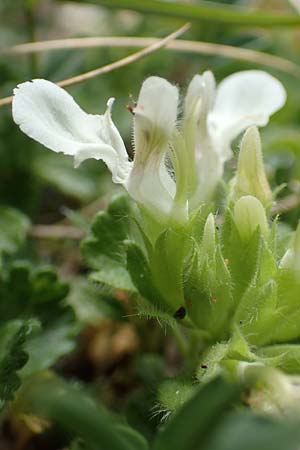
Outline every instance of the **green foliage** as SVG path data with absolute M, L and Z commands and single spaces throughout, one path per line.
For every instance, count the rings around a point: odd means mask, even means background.
M 16 320 L 8 322 L 0 327 L 0 408 L 2 409 L 6 402 L 13 399 L 15 392 L 21 386 L 21 380 L 18 372 L 28 362 L 28 355 L 25 350 L 25 346 L 30 336 L 37 325 L 34 321 Z
M 293 450 L 297 447 L 299 440 L 299 429 L 294 425 L 289 423 L 273 420 L 259 416 L 255 416 L 249 412 L 233 413 L 227 416 L 225 420 L 212 436 L 205 450 L 239 450 L 242 442 L 243 449 L 248 450 L 268 450 L 271 448 L 275 450 L 280 450 L 283 448 L 289 450 Z
M 160 309 L 165 310 L 165 301 L 156 287 L 154 283 L 148 261 L 147 261 L 145 256 L 141 249 L 137 244 L 128 241 L 127 246 L 127 267 L 133 282 L 138 289 L 141 295 L 152 302 L 156 306 Z
M 12 254 L 14 253 L 24 244 L 26 236 L 30 226 L 30 222 L 26 216 L 19 211 L 8 207 L 2 206 L 0 209 L 0 262 L 1 262 L 3 255 Z
M 239 390 L 235 387 L 224 383 L 221 379 L 217 378 L 208 385 L 199 389 L 190 400 L 188 400 L 178 412 L 172 417 L 167 425 L 163 428 L 158 436 L 154 446 L 154 450 L 164 450 L 168 449 L 177 450 L 193 450 L 197 448 L 205 448 L 205 441 L 212 431 L 222 419 L 222 416 L 232 402 L 238 400 Z
M 107 211 L 98 215 L 92 228 L 92 236 L 87 238 L 83 244 L 83 249 L 91 266 L 102 269 L 91 274 L 91 279 L 102 284 L 140 294 L 144 299 L 136 298 L 135 305 L 141 317 L 155 318 L 176 332 L 178 321 L 198 331 L 207 344 L 207 350 L 204 354 L 198 376 L 203 381 L 208 381 L 224 369 L 233 374 L 240 361 L 258 362 L 277 367 L 294 365 L 294 359 L 262 356 L 259 349 L 266 345 L 283 343 L 299 337 L 297 297 L 298 281 L 291 271 L 279 268 L 274 254 L 277 250 L 279 236 L 276 222 L 266 237 L 258 226 L 248 233 L 247 239 L 242 238 L 230 205 L 227 209 L 221 229 L 215 225 L 214 219 L 208 208 L 202 208 L 192 216 L 186 228 L 178 229 L 168 228 L 157 237 L 153 245 L 140 227 L 138 233 L 132 233 L 123 200 L 118 199 L 109 206 Z M 291 327 L 291 317 L 295 318 Z
M 28 362 L 20 372 L 21 377 L 24 379 L 39 372 L 50 368 L 64 356 L 69 354 L 75 349 L 75 338 L 80 328 L 71 323 L 69 323 L 65 320 L 58 320 L 54 324 L 43 329 L 27 341 L 25 348 L 29 356 Z
M 82 251 L 90 266 L 94 268 L 101 268 L 103 264 L 107 263 L 125 265 L 126 257 L 125 258 L 124 240 L 128 238 L 129 228 L 129 201 L 126 196 L 122 196 L 113 200 L 109 205 L 107 211 L 103 212 L 102 211 L 97 214 L 91 226 L 91 235 L 86 238 L 82 244 Z
M 226 335 L 226 330 L 224 325 L 228 322 L 233 306 L 232 289 L 232 283 L 231 276 L 221 252 L 221 248 L 215 230 L 215 224 L 210 215 L 203 230 L 200 242 L 194 244 L 194 249 L 189 272 L 185 282 L 185 296 L 189 310 L 189 316 L 196 326 L 207 331 L 212 336 L 224 338 Z
M 167 229 L 159 235 L 157 239 L 152 253 L 150 256 L 150 265 L 154 284 L 165 297 L 168 303 L 175 313 L 178 309 L 184 305 L 183 278 L 183 272 L 185 260 L 189 252 L 189 237 L 186 235 L 184 230 L 179 230 Z
M 77 386 L 73 386 L 53 376 L 46 375 L 32 379 L 25 384 L 19 396 L 16 407 L 21 413 L 33 413 L 58 423 L 77 436 L 81 438 L 86 442 L 88 449 L 102 450 L 109 448 L 112 450 L 145 450 L 149 448 L 145 439 L 139 433 L 128 426 L 120 422 L 103 408 L 98 406 L 89 395 Z
M 158 392 L 159 412 L 161 412 L 163 416 L 163 419 L 165 419 L 172 413 L 176 412 L 192 395 L 195 389 L 192 385 L 185 382 L 179 380 L 171 379 L 163 382 L 159 387 Z
M 101 286 L 92 283 L 84 279 L 78 279 L 73 282 L 70 294 L 68 297 L 67 302 L 73 309 L 77 320 L 82 326 L 93 325 L 97 325 L 105 318 L 109 318 L 120 321 L 124 316 L 124 309 L 121 304 L 108 293 L 106 288 L 102 289 Z M 93 273 L 90 277 L 93 278 Z
M 240 389 L 226 382 L 219 377 L 213 381 L 195 390 L 193 396 L 173 414 L 167 424 L 162 426 L 152 446 L 153 450 L 224 450 L 239 450 L 243 441 L 243 447 L 249 450 L 254 450 L 258 448 L 262 450 L 286 448 L 290 450 L 295 450 L 299 437 L 299 428 L 297 424 L 262 417 L 245 410 L 240 406 Z M 22 413 L 33 412 L 38 416 L 56 421 L 77 438 L 73 445 L 75 449 L 102 449 L 109 448 L 115 450 L 145 450 L 151 448 L 143 436 L 127 425 L 121 423 L 101 406 L 97 406 L 93 400 L 80 388 L 48 375 L 36 378 L 25 384 L 20 393 L 15 408 Z
M 125 196 L 119 196 L 112 201 L 109 205 L 107 211 L 98 213 L 93 221 L 90 234 L 82 243 L 81 250 L 89 266 L 93 269 L 98 271 L 92 274 L 91 279 L 96 282 L 118 289 L 122 289 L 130 291 L 136 291 L 126 270 L 126 250 L 125 241 L 128 239 L 130 231 L 130 221 L 129 217 L 130 207 L 128 198 Z
M 249 241 L 243 241 L 240 236 L 230 210 L 225 214 L 224 223 L 222 230 L 222 237 L 223 255 L 228 261 L 234 284 L 234 296 L 236 299 L 240 298 L 247 287 L 251 282 L 257 270 L 262 240 L 259 229 L 254 232 Z
M 288 373 L 295 374 L 299 373 L 300 361 L 300 344 L 281 344 L 279 345 L 275 345 L 267 346 L 260 348 L 257 352 L 258 356 L 266 359 L 271 358 L 276 361 L 276 366 L 281 369 Z
M 22 262 L 15 262 L 0 276 L 0 307 L 2 327 L 11 326 L 15 323 L 34 320 L 40 325 L 39 330 L 34 335 L 23 342 L 23 347 L 29 356 L 28 362 L 22 370 L 22 377 L 50 367 L 62 356 L 74 349 L 74 338 L 79 330 L 71 310 L 65 303 L 69 288 L 67 284 L 58 280 L 56 272 L 51 268 L 33 268 L 30 264 Z
M 56 273 L 53 268 L 46 267 L 42 268 L 33 268 L 28 262 L 13 262 L 6 272 L 2 272 L 0 279 L 0 307 L 1 323 L 18 317 L 21 318 L 28 318 L 35 317 L 46 325 L 57 318 L 66 308 L 62 301 L 68 293 L 69 289 L 68 284 L 59 281 Z

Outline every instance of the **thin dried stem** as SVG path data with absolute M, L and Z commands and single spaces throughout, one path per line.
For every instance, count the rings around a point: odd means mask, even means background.
M 221 56 L 264 65 L 296 76 L 300 76 L 300 66 L 286 59 L 270 54 L 249 49 L 212 43 L 184 40 L 172 40 L 164 47 L 169 50 L 190 53 Z M 157 38 L 129 37 L 94 37 L 90 38 L 77 38 L 43 41 L 31 43 L 20 44 L 0 51 L 0 54 L 14 55 L 34 53 L 56 50 L 69 49 L 109 47 L 117 47 L 136 48 L 149 46 L 161 40 Z
M 5 106 L 7 106 L 11 104 L 12 102 L 13 97 L 12 96 L 8 96 L 10 97 L 7 97 L 0 99 L 0 107 Z
M 113 71 L 130 64 L 158 50 L 166 45 L 171 41 L 177 38 L 187 31 L 190 26 L 189 24 L 186 24 L 180 28 L 166 37 L 162 39 L 157 40 L 145 48 L 126 57 L 112 63 L 91 71 L 66 79 L 56 83 L 58 86 L 65 87 L 71 86 L 88 80 L 96 77 L 103 74 Z M 11 96 L 1 99 L 0 100 L 0 107 L 11 104 L 13 97 Z

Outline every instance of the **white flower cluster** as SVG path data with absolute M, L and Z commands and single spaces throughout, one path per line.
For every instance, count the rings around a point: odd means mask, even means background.
M 162 78 L 150 77 L 143 83 L 136 105 L 133 109 L 134 123 L 134 161 L 130 161 L 123 141 L 111 118 L 111 110 L 114 99 L 108 100 L 106 112 L 102 115 L 91 115 L 83 111 L 66 91 L 49 81 L 38 79 L 20 84 L 14 91 L 13 108 L 13 118 L 25 134 L 52 150 L 73 156 L 75 161 L 75 167 L 88 158 L 103 160 L 111 172 L 113 181 L 122 184 L 133 199 L 162 221 L 171 215 L 181 221 L 186 219 L 189 211 L 197 207 L 200 203 L 209 199 L 222 175 L 224 163 L 231 157 L 231 141 L 250 125 L 264 126 L 268 123 L 269 117 L 285 104 L 286 96 L 284 88 L 278 80 L 263 71 L 254 70 L 235 73 L 223 80 L 217 87 L 212 72 L 206 72 L 193 78 L 188 88 L 184 103 L 183 117 L 178 125 L 178 111 L 179 95 L 178 88 Z M 172 175 L 166 164 L 167 156 L 172 166 Z

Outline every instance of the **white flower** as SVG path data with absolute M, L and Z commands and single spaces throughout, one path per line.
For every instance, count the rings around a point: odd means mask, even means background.
M 186 137 L 188 150 L 194 157 L 194 168 L 192 172 L 190 191 L 190 207 L 196 207 L 202 201 L 208 199 L 212 193 L 223 172 L 224 163 L 232 157 L 231 144 L 232 140 L 251 125 L 264 126 L 268 123 L 270 116 L 284 105 L 286 98 L 285 90 L 279 81 L 265 72 L 256 70 L 237 72 L 224 79 L 216 88 L 212 72 L 206 72 L 202 75 L 196 75 L 189 85 L 185 103 L 184 133 Z
M 91 115 L 83 111 L 68 93 L 51 82 L 39 79 L 21 84 L 14 90 L 13 109 L 13 118 L 24 133 L 55 152 L 60 152 L 74 157 L 75 167 L 88 158 L 102 159 L 111 172 L 113 181 L 124 185 L 132 198 L 160 220 L 165 221 L 170 216 L 179 221 L 186 220 L 188 200 L 193 208 L 201 201 L 208 199 L 222 175 L 224 162 L 231 156 L 230 146 L 232 139 L 248 126 L 255 124 L 261 126 L 267 123 L 270 115 L 281 107 L 285 100 L 285 92 L 280 82 L 264 72 L 258 71 L 247 71 L 234 74 L 224 80 L 216 90 L 214 78 L 211 72 L 206 72 L 201 76 L 197 75 L 190 84 L 185 101 L 185 110 L 182 128 L 179 132 L 176 126 L 178 102 L 178 89 L 167 81 L 158 77 L 150 77 L 143 83 L 134 112 L 134 162 L 129 161 L 124 143 L 111 118 L 111 110 L 114 99 L 110 99 L 107 104 L 107 110 L 104 115 Z M 175 176 L 171 176 L 165 165 L 166 154 L 172 162 Z
M 14 90 L 13 107 L 13 118 L 23 132 L 32 138 L 55 152 L 60 152 L 74 157 L 76 168 L 84 159 L 92 158 L 103 160 L 111 171 L 114 183 L 124 183 L 131 169 L 131 164 L 128 160 L 127 153 L 123 142 L 111 119 L 110 113 L 113 102 L 111 98 L 107 104 L 108 108 L 104 115 L 93 115 L 85 113 L 68 93 L 53 83 L 42 79 L 37 79 L 20 85 Z
M 165 214 L 169 214 L 173 205 L 173 201 L 175 194 L 175 184 L 168 172 L 165 165 L 165 157 L 175 127 L 177 116 L 178 96 L 178 89 L 167 81 L 158 77 L 150 77 L 143 83 L 136 106 L 134 110 L 134 144 L 135 150 L 133 168 L 127 183 L 127 187 L 128 191 L 133 198 L 140 203 L 145 204 L 153 210 L 158 209 Z
M 166 169 L 164 162 L 164 158 L 176 119 L 177 114 L 178 92 L 177 88 L 162 78 L 150 77 L 144 83 L 141 89 L 137 105 L 134 111 L 134 137 L 135 155 L 134 162 L 129 161 L 126 149 L 123 141 L 111 118 L 111 110 L 114 99 L 110 99 L 107 103 L 107 110 L 104 115 L 93 115 L 85 113 L 67 92 L 53 83 L 42 79 L 38 79 L 21 84 L 14 90 L 13 107 L 13 118 L 23 132 L 53 151 L 73 156 L 76 168 L 85 160 L 91 158 L 104 161 L 111 172 L 113 181 L 124 185 L 132 197 L 146 208 L 160 216 L 165 217 L 170 213 L 175 193 L 175 184 Z

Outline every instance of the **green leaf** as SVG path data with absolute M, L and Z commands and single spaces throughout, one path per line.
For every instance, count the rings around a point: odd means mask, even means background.
M 185 304 L 183 286 L 183 272 L 185 260 L 189 253 L 189 240 L 186 235 L 184 230 L 178 230 L 168 229 L 161 233 L 156 242 L 154 250 L 149 263 L 154 283 L 166 299 L 168 303 L 173 309 L 174 313 Z
M 20 372 L 20 376 L 24 379 L 24 378 L 49 368 L 62 357 L 72 352 L 75 347 L 75 341 L 74 336 L 77 330 L 75 329 L 73 324 L 65 323 L 57 318 L 57 322 L 52 327 L 48 327 L 35 336 L 28 340 L 25 346 L 25 349 L 29 356 L 28 362 Z
M 205 382 L 209 381 L 217 376 L 221 374 L 222 369 L 220 364 L 222 360 L 226 357 L 227 351 L 228 351 L 229 343 L 217 343 L 217 344 L 209 348 L 203 355 L 201 359 L 201 363 L 197 372 L 197 377 L 201 382 Z
M 252 352 L 248 343 L 240 331 L 238 327 L 234 327 L 233 334 L 231 338 L 226 342 L 217 343 L 208 349 L 203 355 L 201 359 L 201 364 L 196 375 L 201 382 L 205 382 L 209 381 L 213 378 L 222 373 L 224 368 L 232 375 L 235 380 L 236 376 L 236 366 L 239 361 L 255 362 L 260 359 Z
M 265 345 L 272 342 L 274 325 L 281 315 L 276 313 L 277 299 L 277 285 L 272 279 L 270 281 L 261 286 L 256 284 L 250 286 L 243 296 L 234 316 L 234 320 L 240 327 L 243 333 L 252 345 Z
M 265 345 L 269 343 L 273 340 L 273 331 L 275 322 L 280 320 L 280 312 L 278 309 L 278 288 L 276 280 L 277 274 L 277 265 L 274 257 L 268 246 L 267 242 L 261 237 L 259 243 L 256 262 L 253 258 L 253 266 L 254 270 L 252 279 L 248 279 L 248 286 L 241 296 L 241 298 L 236 300 L 237 305 L 234 316 L 234 321 L 240 328 L 251 344 L 256 345 Z M 245 261 L 243 257 L 241 264 Z M 241 267 L 240 272 L 244 273 Z
M 208 253 L 205 248 L 207 241 L 203 235 L 203 241 L 199 249 L 195 248 L 193 263 L 185 280 L 185 296 L 188 308 L 188 314 L 192 321 L 200 328 L 207 331 L 210 336 L 218 340 L 228 338 L 230 320 L 234 306 L 232 294 L 232 286 L 231 275 L 222 256 L 219 244 L 216 245 L 213 252 Z
M 111 202 L 107 210 L 97 214 L 92 224 L 90 234 L 86 239 L 82 241 L 81 249 L 84 257 L 90 268 L 97 270 L 90 275 L 92 281 L 102 284 L 114 289 L 119 289 L 131 292 L 136 292 L 135 287 L 131 280 L 126 267 L 126 251 L 125 242 L 128 238 L 131 230 L 131 226 L 129 216 L 130 207 L 128 197 L 123 195 L 118 197 Z
M 127 268 L 130 274 L 132 281 L 142 296 L 149 301 L 160 310 L 164 311 L 170 309 L 167 302 L 158 290 L 154 284 L 148 261 L 139 246 L 133 242 L 127 242 Z
M 147 450 L 149 449 L 149 445 L 145 438 L 138 432 L 132 428 L 127 425 L 119 424 L 115 426 L 115 431 L 119 434 L 123 442 L 127 443 L 130 449 L 133 450 Z
M 137 311 L 139 316 L 147 319 L 151 319 L 156 320 L 160 325 L 165 327 L 165 328 L 169 327 L 174 330 L 178 325 L 177 321 L 171 313 L 167 309 L 163 310 L 164 306 L 156 305 L 153 301 L 150 302 L 141 297 L 137 297 L 135 300 L 135 307 Z M 158 299 L 154 297 L 154 301 Z
M 222 253 L 224 257 L 228 262 L 228 268 L 231 274 L 234 287 L 234 299 L 235 303 L 239 302 L 241 297 L 253 279 L 253 278 L 257 272 L 260 261 L 259 259 L 261 254 L 262 238 L 259 229 L 256 230 L 248 242 L 243 241 L 240 237 L 230 211 L 229 209 L 225 216 L 224 223 L 222 227 L 222 237 L 221 241 L 222 245 Z
M 207 204 L 203 204 L 197 209 L 191 213 L 188 224 L 187 232 L 189 236 L 194 238 L 196 242 L 200 244 L 201 240 L 202 240 L 205 224 L 207 220 L 209 213 L 213 211 L 212 210 L 211 205 Z
M 102 292 L 100 286 L 91 283 L 84 279 L 77 278 L 77 279 L 73 281 L 71 288 L 71 292 L 66 302 L 73 307 L 78 322 L 84 326 L 89 325 L 98 325 L 103 319 L 108 318 L 119 321 L 124 317 L 125 312 L 120 302 L 118 301 L 106 292 Z
M 191 384 L 174 379 L 169 380 L 165 380 L 159 387 L 158 391 L 158 395 L 159 407 L 164 416 L 175 412 L 181 407 L 190 399 L 193 394 L 195 390 L 195 386 Z
M 91 281 L 109 286 L 114 289 L 118 289 L 131 292 L 137 292 L 136 288 L 132 282 L 129 274 L 127 270 L 120 266 L 111 264 L 110 266 L 96 272 L 93 272 L 90 276 Z
M 205 447 L 200 447 L 204 450 L 241 450 L 241 448 L 244 450 L 295 450 L 299 444 L 300 433 L 298 424 L 289 423 L 288 421 L 280 421 L 261 416 L 257 416 L 249 411 L 229 414 L 217 429 Z
M 273 313 L 273 315 L 277 315 L 277 321 L 273 324 L 272 335 L 272 343 L 288 342 L 299 338 L 300 336 L 299 324 L 300 318 L 299 293 L 300 285 L 298 277 L 292 270 L 279 269 L 276 279 L 276 282 L 278 287 L 277 298 L 277 309 Z
M 38 325 L 32 321 L 26 321 L 14 320 L 0 327 L 0 408 L 2 409 L 6 401 L 12 400 L 15 392 L 21 386 L 21 380 L 18 372 L 26 363 L 28 359 L 28 355 L 25 351 L 25 345 L 34 328 Z
M 222 419 L 224 413 L 239 396 L 239 389 L 235 386 L 228 384 L 220 378 L 216 378 L 210 383 L 199 388 L 191 399 L 186 402 L 170 420 L 168 424 L 159 433 L 154 445 L 154 450 L 164 450 L 168 449 L 177 450 L 194 450 L 198 448 L 205 448 L 205 441 L 210 434 L 213 433 L 217 425 Z
M 123 426 L 111 415 L 102 407 L 97 406 L 95 401 L 81 389 L 65 382 L 53 376 L 45 375 L 29 379 L 24 385 L 18 397 L 16 405 L 16 410 L 26 414 L 33 414 L 54 422 L 76 436 L 82 438 L 89 449 L 98 450 L 146 450 L 147 446 L 145 440 L 135 431 Z
M 21 321 L 35 319 L 41 324 L 40 330 L 33 337 L 29 337 L 24 347 L 29 356 L 29 361 L 22 372 L 22 376 L 26 376 L 37 371 L 51 367 L 59 358 L 74 349 L 75 337 L 79 333 L 79 328 L 75 321 L 71 308 L 64 303 L 70 287 L 65 283 L 60 281 L 52 268 L 34 268 L 23 262 L 14 262 L 0 277 L 0 323 L 9 325 L 17 319 Z
M 8 207 L 2 206 L 0 209 L 0 259 L 3 254 L 12 254 L 16 252 L 24 243 L 30 226 L 30 221 L 24 214 L 17 210 Z
M 272 345 L 260 348 L 256 352 L 258 356 L 263 358 L 270 359 L 275 362 L 271 364 L 283 370 L 288 373 L 295 374 L 299 374 L 300 368 L 300 344 L 282 344 L 280 345 Z
M 69 288 L 66 283 L 59 281 L 56 273 L 53 268 L 49 267 L 34 268 L 29 264 L 25 262 L 14 262 L 0 277 L 0 323 L 11 319 L 20 318 L 29 318 L 34 317 L 46 324 L 57 318 L 66 308 L 61 302 L 68 294 Z
M 255 11 L 244 8 L 205 1 L 201 1 L 196 5 L 181 3 L 174 3 L 170 4 L 167 2 L 156 0 L 92 0 L 94 3 L 112 8 L 120 8 L 132 10 L 148 14 L 155 14 L 160 16 L 164 15 L 170 17 L 178 18 L 184 20 L 191 20 L 229 25 L 246 26 L 260 26 L 267 27 L 290 26 L 300 26 L 300 18 L 295 15 L 290 15 L 269 13 L 262 11 Z
M 97 214 L 92 224 L 90 235 L 82 241 L 81 249 L 84 256 L 90 267 L 97 270 L 104 270 L 106 264 L 110 264 L 112 261 L 124 267 L 126 266 L 126 257 L 124 244 L 124 240 L 128 239 L 129 229 L 129 204 L 128 197 L 124 196 L 120 196 L 113 200 L 106 211 L 102 211 Z

